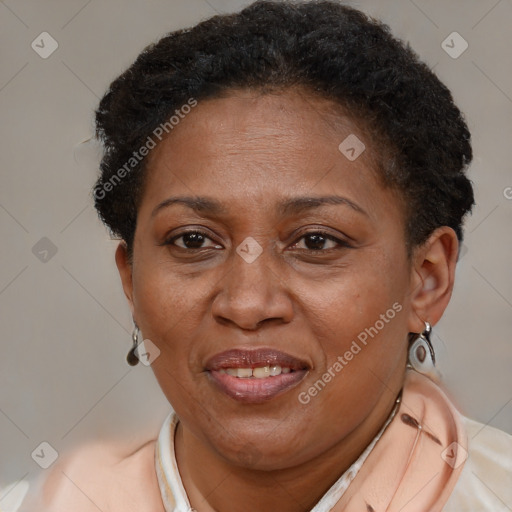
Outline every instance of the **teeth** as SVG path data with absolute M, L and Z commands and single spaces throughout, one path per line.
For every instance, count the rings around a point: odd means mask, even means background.
M 266 367 L 262 367 L 254 368 L 252 371 L 252 375 L 256 378 L 264 378 L 270 376 L 270 367 L 268 366 L 264 366 Z
M 253 369 L 251 368 L 223 368 L 219 370 L 219 372 L 240 378 L 248 378 L 252 377 L 257 378 L 264 378 L 268 377 L 277 376 L 283 373 L 283 374 L 290 373 L 291 369 L 288 367 L 283 368 L 279 365 L 275 365 L 271 366 L 267 365 L 268 366 L 258 367 Z
M 279 365 L 275 365 L 270 367 L 270 376 L 276 376 L 281 374 L 282 373 L 282 369 Z

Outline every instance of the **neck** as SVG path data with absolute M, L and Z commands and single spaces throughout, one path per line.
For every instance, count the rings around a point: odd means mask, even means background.
M 309 512 L 335 482 L 353 463 L 371 442 L 385 423 L 395 406 L 395 398 L 391 398 L 381 402 L 356 429 L 325 452 L 301 465 L 273 471 L 254 470 L 232 465 L 222 459 L 179 422 L 175 439 L 176 457 L 181 477 L 192 507 L 198 512 L 238 512 L 242 506 L 245 512 L 255 512 L 267 509 L 283 512 Z

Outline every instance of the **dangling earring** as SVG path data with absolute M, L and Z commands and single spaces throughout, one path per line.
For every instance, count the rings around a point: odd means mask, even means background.
M 136 366 L 139 362 L 139 360 L 137 356 L 136 351 L 138 347 L 138 339 L 140 330 L 136 324 L 134 324 L 134 329 L 132 333 L 132 343 L 133 341 L 132 347 L 128 353 L 127 356 L 127 361 L 130 366 Z
M 430 338 L 431 330 L 431 325 L 427 322 L 425 322 L 425 330 L 411 339 L 411 344 L 409 350 L 408 368 L 412 368 L 420 373 L 431 373 L 436 371 L 435 366 L 436 361 L 435 354 Z

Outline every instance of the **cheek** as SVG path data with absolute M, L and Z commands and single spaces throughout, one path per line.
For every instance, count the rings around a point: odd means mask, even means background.
M 315 332 L 325 356 L 325 367 L 317 368 L 321 380 L 327 380 L 328 384 L 322 392 L 322 407 L 334 410 L 353 410 L 356 416 L 372 406 L 395 372 L 404 366 L 407 328 L 407 320 L 405 298 L 407 294 L 407 266 L 405 260 L 401 260 L 399 255 L 390 255 L 362 263 L 355 272 L 347 273 L 323 288 L 322 298 L 323 307 L 316 307 L 314 297 L 319 294 L 319 290 L 312 290 L 309 300 L 310 322 L 315 324 Z
M 175 327 L 184 330 L 199 307 L 205 288 L 198 285 L 195 280 L 180 278 L 178 273 L 169 266 L 168 262 L 158 260 L 154 258 L 145 260 L 141 257 L 139 266 L 134 267 L 133 280 L 134 306 L 141 319 L 141 330 L 144 326 L 148 332 L 161 335 L 164 330 L 171 330 Z
M 406 327 L 406 309 L 403 302 L 406 292 L 405 266 L 386 264 L 381 260 L 380 265 L 367 265 L 363 271 L 346 272 L 338 278 L 327 283 L 304 286 L 301 293 L 309 327 L 323 357 L 316 360 L 318 364 L 308 384 L 300 398 L 314 424 L 320 418 L 317 428 L 322 428 L 327 438 L 336 437 L 341 432 L 349 432 L 358 421 L 362 421 L 378 404 L 382 394 L 393 394 L 397 380 L 405 367 Z
M 297 297 L 313 333 L 322 344 L 323 350 L 329 361 L 348 350 L 353 340 L 378 339 L 393 342 L 403 333 L 405 323 L 404 306 L 404 298 L 407 291 L 406 265 L 398 256 L 388 255 L 373 257 L 355 255 L 351 261 L 342 269 L 325 279 L 318 281 L 309 280 L 300 282 L 297 291 Z
M 202 401 L 197 388 L 197 364 L 191 363 L 198 360 L 198 332 L 205 321 L 205 290 L 209 288 L 204 281 L 180 279 L 177 273 L 171 271 L 165 263 L 153 264 L 145 266 L 134 273 L 134 289 L 135 305 L 141 331 L 145 339 L 151 340 L 160 350 L 160 355 L 151 365 L 154 374 L 167 399 L 184 414 L 195 416 L 201 413 L 201 408 L 197 404 Z
M 160 355 L 152 364 L 153 371 L 163 391 L 171 402 L 180 398 L 178 390 L 190 388 L 195 373 L 190 361 L 197 360 L 197 343 L 197 332 L 205 320 L 204 301 L 204 286 L 178 279 L 175 272 L 170 272 L 165 264 L 149 264 L 134 271 L 134 301 L 138 324 L 145 339 L 151 340 L 160 350 Z

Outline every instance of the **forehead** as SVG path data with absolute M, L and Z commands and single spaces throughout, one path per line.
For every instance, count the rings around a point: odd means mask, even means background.
M 269 93 L 242 90 L 232 91 L 225 97 L 202 101 L 179 121 L 148 157 L 146 186 L 144 196 L 154 204 L 177 192 L 189 195 L 212 195 L 223 198 L 232 205 L 258 199 L 260 205 L 285 196 L 302 195 L 327 195 L 337 190 L 345 195 L 357 197 L 363 208 L 372 210 L 372 204 L 381 202 L 386 191 L 381 185 L 375 171 L 378 155 L 372 142 L 353 120 L 345 115 L 340 107 L 328 100 L 306 94 L 301 90 L 276 93 Z
M 307 155 L 314 152 L 315 148 L 332 152 L 347 135 L 356 135 L 362 140 L 365 136 L 349 114 L 342 106 L 324 98 L 314 95 L 299 87 L 278 92 L 263 92 L 245 89 L 228 91 L 223 97 L 199 101 L 198 106 L 180 120 L 172 129 L 164 140 L 150 156 L 151 161 L 163 151 L 176 149 L 176 145 L 181 145 L 190 137 L 204 136 L 203 144 L 195 147 L 199 151 L 194 157 L 208 156 L 208 152 L 218 153 L 219 147 L 236 149 L 242 143 L 244 147 L 257 149 L 259 145 L 269 143 L 273 154 L 293 149 Z M 369 164 L 369 159 L 377 157 L 375 147 L 369 146 L 358 163 Z M 216 144 L 205 144 L 212 141 Z

